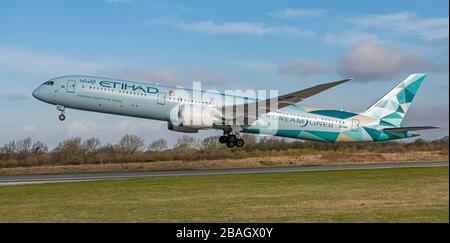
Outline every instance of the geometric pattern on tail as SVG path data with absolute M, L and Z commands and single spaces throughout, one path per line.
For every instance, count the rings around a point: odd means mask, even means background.
M 379 119 L 379 125 L 383 127 L 400 127 L 403 119 L 411 104 L 416 94 L 426 75 L 424 74 L 412 74 L 384 96 L 384 97 L 379 100 L 372 106 L 363 113 L 363 115 Z

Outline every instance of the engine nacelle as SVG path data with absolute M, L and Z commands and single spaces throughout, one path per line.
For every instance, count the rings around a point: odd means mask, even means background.
M 198 133 L 198 129 L 197 129 L 186 127 L 174 125 L 173 123 L 169 122 L 168 123 L 168 130 L 179 132 L 188 133 Z
M 186 128 L 195 129 L 200 130 L 198 129 L 203 129 L 212 128 L 215 123 L 219 120 L 219 112 L 217 108 L 206 106 L 187 104 L 183 105 L 180 105 L 172 110 L 170 118 L 172 125 Z

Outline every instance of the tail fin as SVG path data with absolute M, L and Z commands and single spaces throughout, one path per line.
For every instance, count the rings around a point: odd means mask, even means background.
M 384 127 L 400 127 L 403 119 L 411 104 L 414 98 L 426 75 L 424 74 L 411 74 L 404 80 L 398 85 L 389 92 L 383 97 L 376 102 L 364 112 L 362 114 L 366 116 L 372 117 L 380 120 L 380 125 Z

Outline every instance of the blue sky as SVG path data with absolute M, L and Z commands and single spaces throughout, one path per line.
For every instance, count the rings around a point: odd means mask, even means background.
M 104 142 L 116 143 L 123 134 L 130 133 L 140 135 L 148 142 L 164 136 L 172 142 L 180 135 L 165 130 L 166 123 L 69 110 L 67 122 L 59 123 L 56 109 L 31 98 L 31 92 L 36 86 L 52 77 L 69 74 L 89 74 L 152 82 L 160 82 L 189 86 L 194 81 L 203 81 L 203 88 L 228 89 L 278 89 L 282 93 L 305 88 L 320 83 L 350 77 L 356 78 L 351 82 L 307 100 L 303 104 L 361 111 L 385 93 L 409 73 L 426 72 L 428 77 L 407 115 L 404 125 L 438 125 L 444 129 L 422 133 L 428 139 L 441 137 L 448 134 L 449 71 L 448 1 L 369 1 L 297 1 L 171 1 L 131 0 L 37 1 L 5 0 L 0 3 L 0 124 L 0 144 L 28 136 L 41 140 L 53 146 L 63 139 L 73 136 L 89 137 L 96 136 Z M 202 132 L 197 136 L 204 137 L 215 132 Z

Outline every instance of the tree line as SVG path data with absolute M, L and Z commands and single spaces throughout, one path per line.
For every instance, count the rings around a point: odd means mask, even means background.
M 179 138 L 173 147 L 169 148 L 167 141 L 162 138 L 156 140 L 147 145 L 142 137 L 128 134 L 122 137 L 117 144 L 102 144 L 98 138 L 83 139 L 79 137 L 70 138 L 61 142 L 52 150 L 44 143 L 40 141 L 34 141 L 30 138 L 10 142 L 0 147 L 0 168 L 9 167 L 51 165 L 93 164 L 139 162 L 168 161 L 176 160 L 191 161 L 206 159 L 216 159 L 295 155 L 313 154 L 322 151 L 351 152 L 381 152 L 400 153 L 408 151 L 448 151 L 448 136 L 434 140 L 417 139 L 410 142 L 393 141 L 377 143 L 353 143 L 333 144 L 281 139 L 270 137 L 258 137 L 247 134 L 242 135 L 247 144 L 242 148 L 236 148 L 230 149 L 218 143 L 218 136 L 211 136 L 202 140 L 186 135 Z

